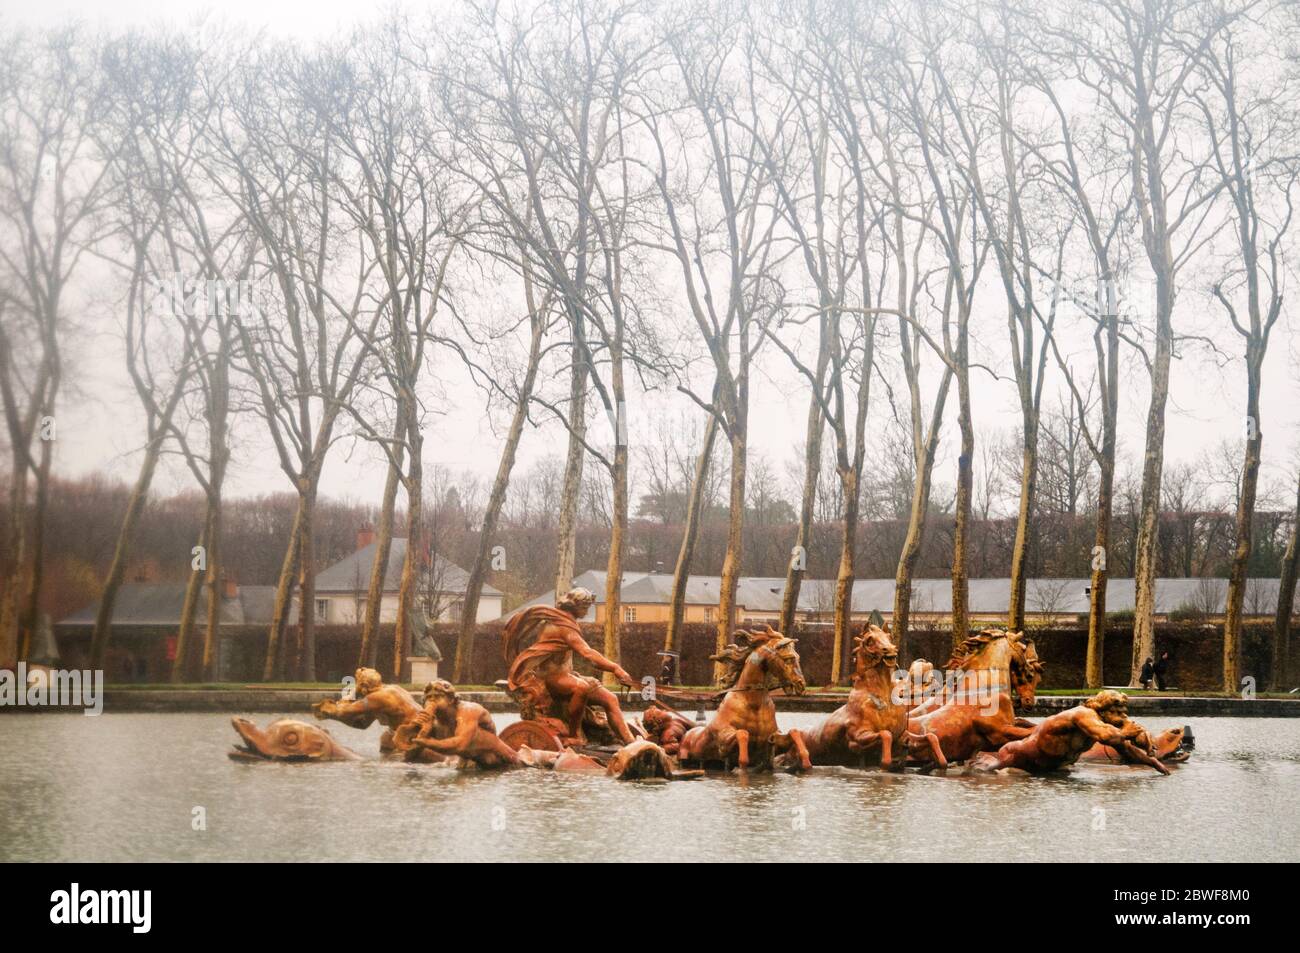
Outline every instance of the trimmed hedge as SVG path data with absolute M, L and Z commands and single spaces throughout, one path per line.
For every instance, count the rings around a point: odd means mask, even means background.
M 1156 651 L 1171 651 L 1169 686 L 1192 691 L 1220 690 L 1222 675 L 1222 626 L 1170 624 L 1157 626 Z M 1076 688 L 1084 685 L 1087 631 L 1078 627 L 1029 630 L 1044 665 L 1043 689 Z M 621 664 L 636 678 L 660 673 L 665 623 L 627 623 L 621 627 Z M 679 682 L 701 686 L 712 680 L 712 665 L 708 657 L 715 652 L 716 626 L 703 623 L 684 624 L 679 647 L 682 656 Z M 802 669 L 810 687 L 829 684 L 834 634 L 829 627 L 796 625 L 792 635 L 798 639 Z M 469 684 L 490 684 L 506 675 L 500 645 L 501 624 L 479 625 L 475 639 Z M 1254 675 L 1260 687 L 1267 683 L 1270 673 L 1272 627 L 1269 623 L 1249 623 L 1245 626 L 1242 675 Z M 1108 630 L 1104 647 L 1105 680 L 1111 684 L 1127 684 L 1131 659 L 1132 625 L 1116 625 Z M 953 634 L 949 630 L 923 630 L 910 633 L 903 648 L 901 663 L 904 667 L 918 656 L 942 665 L 949 657 Z M 433 632 L 445 659 L 441 671 L 451 674 L 458 635 L 456 626 L 437 626 Z M 1293 629 L 1289 656 L 1292 678 L 1300 681 L 1300 649 Z M 583 624 L 584 634 L 590 644 L 603 651 L 603 631 L 599 625 Z
M 1171 651 L 1170 687 L 1193 691 L 1218 691 L 1222 684 L 1222 625 L 1172 623 L 1157 626 L 1156 651 Z M 165 658 L 165 629 L 114 634 L 107 667 L 111 681 L 166 681 L 171 666 Z M 1078 688 L 1084 684 L 1087 631 L 1083 628 L 1029 629 L 1044 667 L 1043 689 Z M 362 629 L 358 624 L 317 628 L 317 676 L 320 681 L 335 681 L 356 669 Z M 665 623 L 626 623 L 621 628 L 621 664 L 636 678 L 660 673 Z M 266 642 L 265 628 L 241 627 L 222 632 L 232 638 L 227 647 L 226 681 L 260 682 Z M 680 642 L 682 684 L 709 685 L 717 630 L 709 623 L 685 623 Z M 492 622 L 477 626 L 469 674 L 461 681 L 468 684 L 490 684 L 505 677 L 506 669 L 501 650 L 501 623 Z M 795 626 L 802 668 L 810 687 L 829 684 L 833 634 L 829 626 Z M 1245 625 L 1242 674 L 1254 676 L 1259 686 L 1267 684 L 1270 674 L 1272 627 L 1268 622 L 1250 622 Z M 1125 685 L 1130 670 L 1132 624 L 1113 624 L 1108 631 L 1104 648 L 1105 682 Z M 923 630 L 910 632 L 900 659 L 904 667 L 919 656 L 942 666 L 949 658 L 952 636 L 949 630 Z M 85 667 L 89 629 L 60 633 L 59 644 L 67 667 Z M 434 625 L 433 635 L 444 657 L 439 670 L 444 677 L 452 677 L 459 633 L 456 624 Z M 393 625 L 380 626 L 378 667 L 385 678 L 391 678 Z M 1289 655 L 1291 683 L 1300 682 L 1300 648 L 1293 628 Z M 582 625 L 588 643 L 603 652 L 603 629 L 594 623 Z

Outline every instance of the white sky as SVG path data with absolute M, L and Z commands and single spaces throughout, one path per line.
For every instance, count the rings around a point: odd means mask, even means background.
M 124 378 L 113 317 L 91 303 L 87 323 L 103 330 L 73 344 L 68 397 L 60 411 L 56 467 L 63 476 L 103 470 L 131 481 L 135 475 L 134 451 L 141 439 L 134 399 Z M 379 8 L 333 0 L 227 0 L 218 6 L 193 0 L 114 0 L 110 3 L 87 0 L 0 0 L 0 26 L 57 24 L 73 17 L 115 28 L 164 22 L 183 23 L 215 8 L 223 19 L 306 39 L 324 37 L 371 17 Z M 1190 460 L 1243 432 L 1244 374 L 1238 338 L 1194 284 L 1203 278 L 1193 273 L 1180 297 L 1178 328 L 1212 334 L 1236 359 L 1223 371 L 1201 355 L 1174 363 L 1166 447 L 1168 463 Z M 430 416 L 426 439 L 426 466 L 442 463 L 456 469 L 472 469 L 489 478 L 496 467 L 503 421 L 488 419 L 480 392 L 468 385 L 453 356 L 440 351 L 429 371 L 441 377 L 445 403 Z M 1293 485 L 1290 464 L 1300 443 L 1299 305 L 1291 304 L 1276 330 L 1265 369 L 1263 404 L 1265 477 Z M 781 474 L 803 440 L 808 393 L 780 355 L 770 348 L 752 385 L 752 446 Z M 238 496 L 290 489 L 254 420 L 248 420 L 237 437 L 228 494 Z M 380 496 L 385 472 L 376 451 L 344 444 L 335 449 L 321 487 L 326 495 L 372 501 Z M 1017 426 L 1018 414 L 1013 386 L 972 372 L 977 442 Z M 1122 378 L 1121 443 L 1129 458 L 1140 457 L 1149 385 L 1140 367 L 1129 359 Z M 1009 377 L 1005 313 L 994 287 L 977 306 L 982 344 L 978 357 Z M 648 398 L 633 392 L 629 408 L 632 442 L 650 417 L 691 408 L 687 399 L 667 391 Z M 563 452 L 564 432 L 556 425 L 526 433 L 518 462 L 523 468 L 543 455 Z M 935 475 L 942 484 L 952 484 L 956 393 L 950 399 L 943 457 Z M 182 466 L 172 463 L 155 486 L 165 492 L 191 483 Z M 1053 367 L 1044 403 L 1054 407 L 1060 380 Z M 602 434 L 609 429 L 602 416 L 592 427 Z M 874 404 L 884 406 L 883 389 L 875 388 Z M 97 288 L 83 287 L 81 293 L 93 302 Z M 1088 343 L 1073 334 L 1070 347 L 1080 348 Z

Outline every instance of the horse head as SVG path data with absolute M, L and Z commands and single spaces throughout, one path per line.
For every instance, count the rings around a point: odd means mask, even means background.
M 977 671 L 990 670 L 1008 671 L 1013 653 L 1010 637 L 1006 630 L 988 629 L 977 634 L 967 637 L 955 647 L 946 666 L 949 670 Z
M 1009 673 L 1011 681 L 1011 688 L 1018 704 L 1025 707 L 1034 704 L 1036 689 L 1042 677 L 1043 665 L 1039 658 L 1033 641 L 1025 637 L 1023 632 L 1009 633 L 1008 642 L 1011 649 L 1009 664 Z
M 762 673 L 761 687 L 768 691 L 781 688 L 791 695 L 802 695 L 806 686 L 795 644 L 798 640 L 785 637 L 768 625 L 762 630 L 739 630 L 734 634 L 735 641 L 720 653 L 709 658 L 723 665 L 723 674 L 719 681 L 725 687 L 734 688 L 749 671 L 747 665 L 752 664 Z
M 890 676 L 897 665 L 898 651 L 887 631 L 870 623 L 854 640 L 854 653 L 855 663 L 854 678 L 855 682 L 864 677 L 873 670 L 883 667 Z

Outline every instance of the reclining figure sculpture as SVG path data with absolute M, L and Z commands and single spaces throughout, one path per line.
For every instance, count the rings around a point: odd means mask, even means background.
M 641 725 L 646 734 L 647 739 L 661 746 L 667 754 L 674 757 L 678 756 L 681 742 L 686 733 L 696 726 L 693 722 L 684 716 L 663 706 L 659 703 L 654 703 L 644 712 L 641 719 Z
M 1170 774 L 1169 769 L 1159 760 L 1132 742 L 1143 738 L 1149 744 L 1149 735 L 1142 726 L 1127 717 L 1127 695 L 1113 690 L 1103 690 L 1080 705 L 1049 717 L 1040 723 L 1024 738 L 1008 742 L 994 752 L 983 752 L 972 763 L 977 770 L 993 771 L 1005 768 L 1017 768 L 1033 773 L 1047 772 L 1071 766 L 1097 742 L 1119 750 L 1128 760 L 1149 766 L 1163 774 Z

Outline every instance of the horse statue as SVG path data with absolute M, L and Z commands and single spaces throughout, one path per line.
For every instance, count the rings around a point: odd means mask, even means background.
M 847 702 L 814 728 L 803 733 L 811 763 L 819 765 L 866 766 L 870 756 L 874 754 L 880 766 L 888 770 L 900 770 L 904 760 L 895 756 L 904 754 L 904 744 L 914 742 L 929 745 L 936 763 L 946 764 L 937 739 L 931 731 L 912 736 L 908 729 L 908 707 L 896 698 L 893 689 L 898 652 L 887 630 L 870 624 L 854 641 L 854 669 L 851 689 Z
M 768 625 L 764 631 L 738 631 L 732 644 L 711 659 L 724 665 L 719 684 L 728 686 L 712 719 L 707 725 L 691 728 L 681 740 L 678 756 L 680 762 L 720 763 L 729 769 L 734 759 L 741 768 L 771 769 L 775 756 L 794 750 L 795 766 L 805 770 L 811 766 L 801 733 L 797 729 L 783 734 L 777 728 L 775 705 L 769 693 L 779 688 L 792 695 L 802 695 L 806 687 L 794 639 L 785 637 Z
M 1023 632 L 989 629 L 965 639 L 956 647 L 946 665 L 946 671 L 963 673 L 958 685 L 944 684 L 943 688 L 931 698 L 914 707 L 911 713 L 912 717 L 919 717 L 935 710 L 953 699 L 954 695 L 971 695 L 985 693 L 1011 692 L 1013 704 L 1024 707 L 1034 704 L 1036 685 L 1041 681 L 1042 667 L 1033 642 L 1025 637 Z M 911 671 L 919 671 L 915 661 Z
M 1022 705 L 1032 704 L 1043 668 L 1032 642 L 1024 639 L 1021 633 L 990 630 L 964 640 L 948 663 L 950 668 L 964 673 L 956 687 L 944 689 L 946 698 L 935 699 L 915 708 L 909 714 L 908 730 L 916 737 L 936 738 L 944 758 L 935 757 L 933 743 L 922 744 L 909 737 L 907 762 L 911 765 L 943 766 L 945 761 L 966 761 L 980 751 L 992 751 L 1011 741 L 1020 740 L 1032 733 L 1035 725 L 1015 716 L 1015 700 Z

